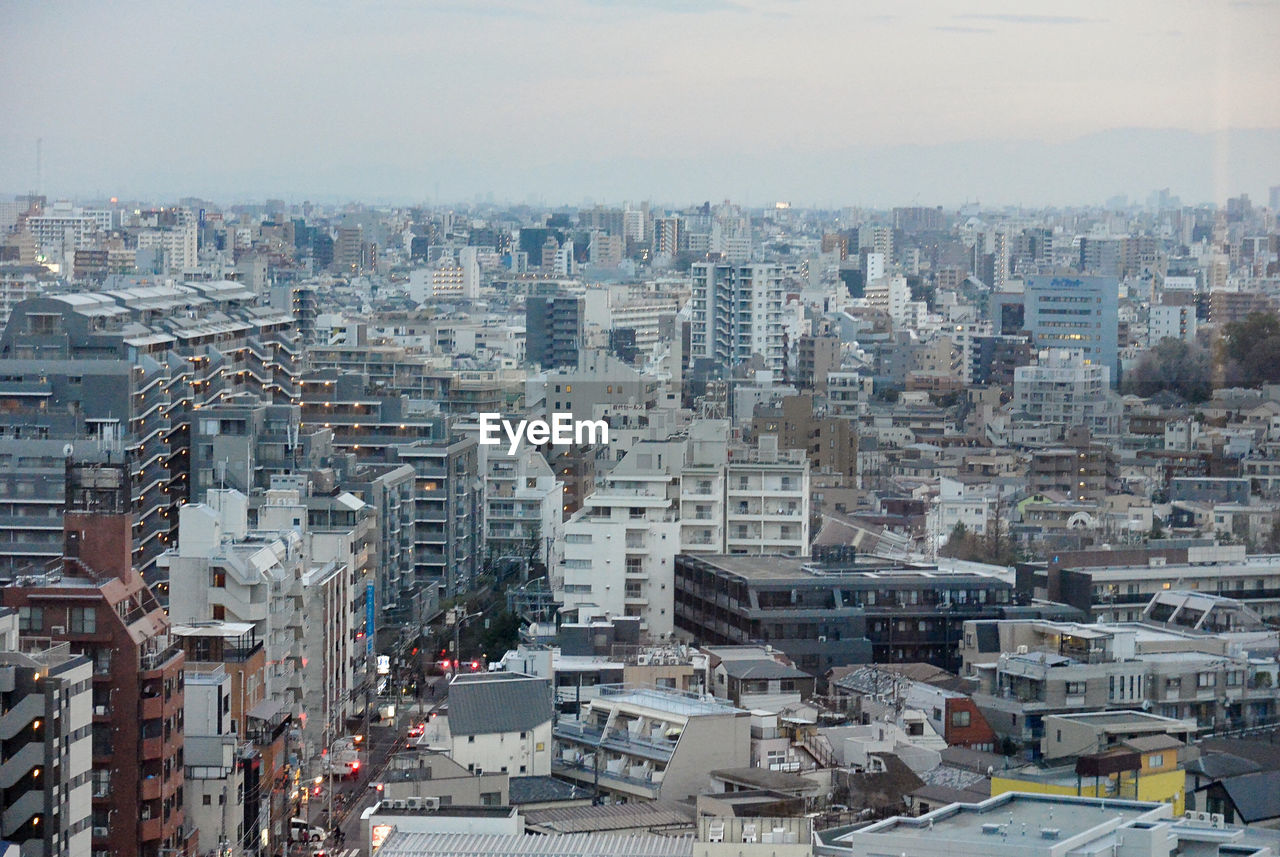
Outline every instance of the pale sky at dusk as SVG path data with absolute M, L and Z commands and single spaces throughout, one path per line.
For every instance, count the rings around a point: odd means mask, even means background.
M 1079 203 L 1167 186 L 1191 203 L 1246 191 L 1259 199 L 1280 177 L 1280 2 L 932 2 L 780 0 L 619 0 L 341 3 L 312 1 L 268 3 L 0 3 L 0 190 L 13 194 L 34 188 L 36 139 L 43 138 L 43 188 L 50 195 L 362 198 L 407 201 L 539 197 L 551 203 L 649 198 L 671 201 L 791 199 L 799 204 L 992 203 Z

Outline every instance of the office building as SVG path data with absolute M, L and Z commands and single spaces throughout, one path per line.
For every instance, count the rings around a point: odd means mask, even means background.
M 1118 331 L 1118 284 L 1115 277 L 1101 276 L 1033 276 L 1026 279 L 1023 300 L 1025 330 L 1030 334 L 1033 347 L 1037 349 L 1069 349 L 1079 352 L 1086 364 L 1108 367 L 1110 384 L 1114 387 L 1120 383 Z

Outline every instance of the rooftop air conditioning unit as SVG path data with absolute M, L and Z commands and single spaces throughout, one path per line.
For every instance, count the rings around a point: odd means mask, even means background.
M 436 796 L 421 797 L 419 800 L 420 808 L 428 810 L 439 810 L 441 805 L 441 798 Z

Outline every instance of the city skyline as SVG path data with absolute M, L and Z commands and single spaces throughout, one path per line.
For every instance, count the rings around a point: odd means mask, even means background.
M 1266 167 L 1280 160 L 1280 111 L 1266 50 L 1280 32 L 1280 4 L 1235 1 L 1192 6 L 1077 4 L 1069 10 L 988 2 L 961 11 L 930 3 L 906 13 L 882 3 L 719 2 L 686 7 L 658 0 L 572 3 L 348 7 L 281 4 L 244 16 L 191 8 L 104 10 L 87 5 L 29 7 L 9 2 L 0 68 L 22 84 L 0 96 L 9 127 L 0 135 L 0 189 L 62 196 L 260 196 L 440 203 L 493 195 L 498 200 L 739 199 L 753 206 L 784 199 L 799 205 L 983 204 L 1079 204 L 1166 186 L 1189 202 L 1221 201 L 1242 191 L 1260 199 L 1275 180 Z

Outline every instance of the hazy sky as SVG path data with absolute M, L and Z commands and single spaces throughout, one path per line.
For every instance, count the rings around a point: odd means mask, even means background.
M 910 0 L 497 0 L 454 2 L 59 3 L 0 1 L 0 187 L 17 193 L 35 187 L 36 138 L 43 138 L 43 192 L 72 194 L 453 200 L 492 194 L 500 199 L 601 200 L 789 199 L 798 203 L 988 202 L 1073 203 L 1166 186 L 1194 201 L 1280 184 L 1280 0 L 1075 0 L 1069 2 L 914 2 Z

